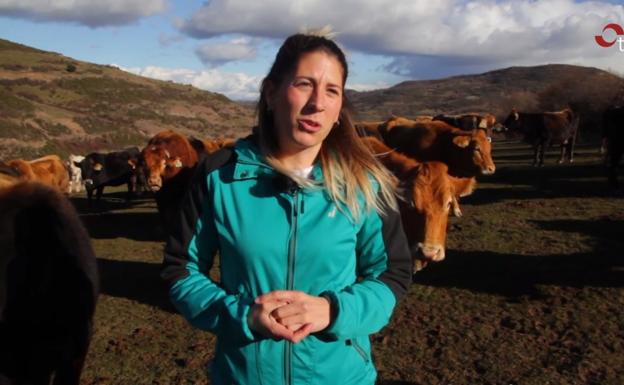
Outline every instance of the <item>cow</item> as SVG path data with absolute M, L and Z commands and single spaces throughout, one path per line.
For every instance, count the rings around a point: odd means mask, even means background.
M 574 147 L 578 132 L 579 120 L 579 116 L 567 107 L 566 109 L 559 111 L 551 112 L 531 113 L 519 112 L 513 109 L 503 123 L 509 133 L 519 133 L 523 135 L 523 140 L 527 143 L 532 145 L 534 151 L 533 162 L 533 166 L 543 166 L 545 148 L 556 144 L 560 146 L 560 157 L 558 161 L 559 164 L 563 163 L 566 156 L 571 164 L 573 161 Z
M 374 137 L 365 137 L 363 139 L 382 163 L 390 170 L 397 179 L 401 197 L 399 204 L 403 226 L 413 258 L 413 272 L 420 270 L 430 261 L 436 262 L 445 259 L 445 244 L 449 211 L 458 216 L 461 215 L 458 202 L 458 197 L 469 195 L 475 190 L 475 178 L 456 178 L 448 175 L 448 167 L 442 162 L 434 161 L 421 163 L 391 149 Z
M 482 129 L 468 133 L 445 123 L 441 121 L 423 121 L 419 122 L 403 118 L 392 118 L 379 127 L 379 133 L 386 145 L 421 162 L 430 161 L 441 161 L 448 166 L 450 174 L 456 177 L 474 177 L 478 175 L 489 175 L 494 173 L 496 168 L 491 156 L 491 141 Z
M 361 137 L 371 136 L 376 138 L 381 139 L 379 132 L 379 127 L 386 121 L 362 121 L 354 123 L 354 125 L 358 133 Z
M 50 384 L 52 377 L 54 385 L 78 385 L 92 333 L 93 317 L 99 290 L 96 260 L 89 236 L 72 205 L 60 190 L 37 182 L 20 181 L 12 186 L 0 189 L 0 383 L 29 384 Z
M 73 192 L 80 193 L 83 188 L 82 173 L 80 168 L 75 165 L 83 161 L 85 157 L 83 156 L 71 154 L 68 161 L 66 162 L 66 166 L 69 173 L 70 181 L 69 180 L 68 194 L 72 194 Z
M 128 189 L 127 200 L 130 200 L 140 186 L 135 171 L 135 165 L 140 155 L 140 150 L 136 147 L 132 147 L 121 151 L 106 153 L 91 153 L 85 156 L 83 160 L 73 164 L 81 169 L 81 174 L 87 194 L 89 204 L 92 204 L 92 199 L 93 191 L 96 190 L 96 200 L 99 202 L 106 186 L 119 186 L 126 183 Z
M 164 229 L 168 233 L 168 226 L 178 209 L 199 157 L 205 150 L 205 143 L 198 139 L 190 139 L 174 131 L 169 130 L 158 133 L 148 141 L 147 145 L 142 150 L 137 167 L 138 173 L 144 176 L 148 190 L 154 192 L 158 210 Z
M 65 166 L 61 159 L 56 155 L 49 155 L 33 160 L 29 160 L 16 159 L 8 161 L 6 165 L 17 171 L 20 175 L 20 179 L 28 181 L 37 181 L 47 185 L 58 189 L 63 192 L 67 191 L 69 183 L 69 175 Z
M 602 131 L 603 145 L 606 150 L 606 160 L 608 172 L 608 180 L 611 187 L 615 188 L 619 188 L 619 183 L 617 175 L 617 169 L 624 153 L 624 107 L 620 106 L 615 106 L 607 108 L 603 115 L 603 127 Z
M 448 124 L 466 131 L 478 130 L 479 129 L 484 130 L 488 137 L 492 137 L 492 130 L 496 123 L 496 117 L 489 113 L 485 113 L 481 114 L 477 113 L 465 113 L 467 114 L 451 115 L 441 114 L 434 116 L 432 120 L 436 120 L 443 121 Z
M 9 187 L 19 182 L 22 175 L 19 171 L 3 162 L 0 161 L 0 189 L 3 188 Z

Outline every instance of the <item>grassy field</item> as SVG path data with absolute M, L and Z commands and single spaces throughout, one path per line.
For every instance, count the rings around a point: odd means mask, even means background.
M 555 165 L 555 151 L 548 153 L 545 168 L 530 168 L 530 149 L 512 142 L 495 142 L 494 156 L 498 169 L 494 176 L 481 178 L 477 192 L 461 201 L 464 217 L 450 219 L 446 260 L 418 273 L 406 298 L 400 303 L 389 326 L 373 337 L 374 356 L 379 372 L 379 385 L 575 385 L 579 384 L 624 385 L 624 198 L 608 190 L 596 147 L 579 145 L 575 164 Z M 89 209 L 83 196 L 72 197 L 89 229 L 99 261 L 102 289 L 95 320 L 95 332 L 83 377 L 83 384 L 208 384 L 203 370 L 213 355 L 214 336 L 192 329 L 169 305 L 165 289 L 159 278 L 163 235 L 153 201 L 144 198 L 126 205 L 122 190 L 111 190 L 98 209 Z

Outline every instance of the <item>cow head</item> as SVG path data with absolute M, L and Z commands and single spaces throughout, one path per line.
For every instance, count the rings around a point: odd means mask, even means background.
M 484 130 L 476 130 L 471 134 L 456 134 L 452 140 L 453 144 L 459 151 L 452 152 L 458 157 L 456 164 L 462 165 L 461 168 L 465 171 L 467 175 L 474 175 L 479 174 L 486 175 L 490 175 L 494 173 L 496 168 L 491 155 L 491 137 L 487 135 Z
M 516 109 L 512 109 L 510 113 L 504 121 L 503 123 L 504 131 L 519 131 L 521 128 L 521 119 L 520 115 Z
M 164 181 L 172 178 L 180 172 L 184 166 L 179 156 L 172 156 L 168 150 L 160 146 L 151 145 L 143 149 L 139 163 L 140 163 L 141 172 L 144 176 L 147 187 L 154 192 L 159 191 L 162 187 Z
M 415 167 L 406 174 L 399 176 L 401 180 L 400 189 L 403 199 L 400 200 L 400 208 L 402 221 L 414 262 L 413 270 L 415 272 L 423 268 L 427 263 L 440 261 L 445 258 L 445 244 L 449 211 L 460 216 L 458 197 L 470 194 L 474 188 L 474 178 L 455 178 L 448 175 L 448 169 L 446 165 L 440 162 L 425 162 Z
M 84 186 L 88 189 L 92 189 L 101 183 L 101 179 L 103 178 L 104 171 L 104 155 L 96 153 L 91 153 L 84 157 L 82 161 L 78 162 L 74 161 L 74 165 L 79 168 Z

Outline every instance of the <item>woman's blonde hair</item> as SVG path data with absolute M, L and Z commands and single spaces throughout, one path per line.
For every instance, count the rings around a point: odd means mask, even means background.
M 343 91 L 342 109 L 339 114 L 339 121 L 332 129 L 322 144 L 319 156 L 324 176 L 324 183 L 329 195 L 339 208 L 346 207 L 356 221 L 361 209 L 358 199 L 360 195 L 364 198 L 364 210 L 374 209 L 381 213 L 388 207 L 396 210 L 397 206 L 394 197 L 394 180 L 391 174 L 377 161 L 369 148 L 358 136 L 351 116 L 350 105 Z M 280 48 L 268 75 L 262 81 L 259 100 L 257 105 L 258 125 L 255 130 L 258 134 L 260 147 L 269 164 L 290 177 L 303 187 L 310 187 L 315 183 L 307 179 L 299 177 L 282 165 L 273 155 L 277 153 L 279 144 L 274 125 L 273 112 L 268 108 L 267 97 L 267 85 L 278 87 L 286 77 L 296 70 L 300 57 L 304 54 L 317 51 L 322 51 L 336 58 L 343 68 L 343 90 L 348 76 L 348 65 L 344 54 L 337 44 L 323 34 L 313 33 L 300 33 L 288 37 Z M 379 185 L 379 195 L 370 180 L 371 176 Z

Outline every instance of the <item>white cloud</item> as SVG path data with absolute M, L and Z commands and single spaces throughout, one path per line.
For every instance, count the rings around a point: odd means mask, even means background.
M 47 21 L 70 22 L 88 26 L 93 28 L 98 27 L 129 24 L 143 17 L 151 16 L 165 11 L 167 7 L 167 0 L 108 0 L 104 1 L 92 0 L 0 0 L 0 15 L 37 21 Z
M 231 61 L 246 60 L 251 60 L 255 58 L 257 53 L 256 48 L 250 44 L 249 39 L 241 39 L 239 38 L 226 43 L 204 43 L 195 50 L 197 55 L 203 63 L 211 67 L 217 67 Z
M 460 71 L 464 65 L 476 70 L 515 65 L 527 65 L 557 62 L 617 67 L 624 57 L 617 49 L 605 49 L 597 46 L 593 39 L 609 21 L 624 25 L 624 6 L 602 1 L 577 2 L 572 0 L 442 0 L 435 2 L 424 0 L 345 0 L 338 2 L 327 0 L 272 0 L 253 3 L 246 0 L 211 0 L 189 18 L 178 23 L 180 31 L 197 38 L 209 38 L 230 34 L 239 34 L 282 39 L 306 26 L 333 25 L 338 35 L 337 40 L 349 49 L 366 53 L 386 55 L 395 59 L 388 68 L 396 73 L 414 77 L 432 70 L 439 72 L 445 67 L 452 67 Z M 419 60 L 434 68 L 424 68 Z
M 144 68 L 128 68 L 120 67 L 122 70 L 143 76 L 163 80 L 170 80 L 177 83 L 190 84 L 198 88 L 209 91 L 221 93 L 234 100 L 254 100 L 258 98 L 261 78 L 241 73 L 226 72 L 215 69 L 196 71 L 191 69 L 177 68 L 166 68 L 153 66 L 149 66 Z

